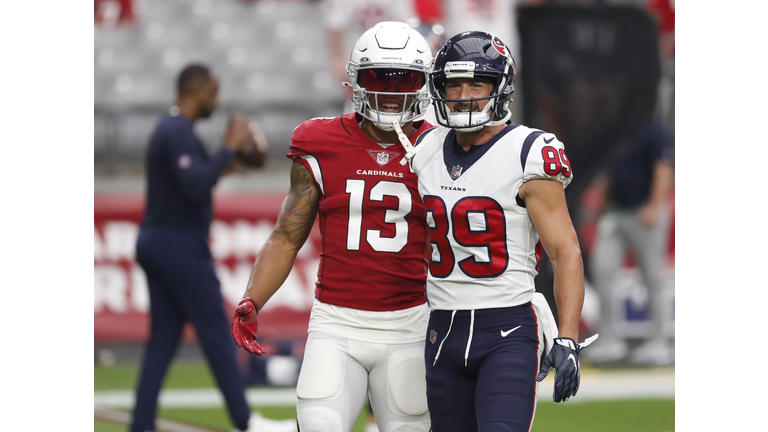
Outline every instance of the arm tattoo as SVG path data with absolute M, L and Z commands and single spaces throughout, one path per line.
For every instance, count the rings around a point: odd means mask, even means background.
M 304 243 L 312 228 L 317 212 L 317 207 L 319 196 L 314 180 L 309 170 L 300 163 L 294 162 L 291 167 L 290 180 L 291 185 L 288 195 L 283 204 L 277 224 L 281 231 L 293 242 Z

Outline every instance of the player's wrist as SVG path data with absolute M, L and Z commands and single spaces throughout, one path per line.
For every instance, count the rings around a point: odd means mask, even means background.
M 258 314 L 260 308 L 258 304 L 255 300 L 250 297 L 243 297 L 239 303 L 239 305 L 243 305 L 245 303 L 249 303 L 249 302 L 253 305 L 256 312 Z
M 238 151 L 239 147 L 238 145 L 230 140 L 225 139 L 223 142 L 222 148 L 223 148 L 232 153 L 236 153 Z
M 577 346 L 576 342 L 573 338 L 567 337 L 559 337 L 554 339 L 555 343 L 569 348 L 573 350 L 575 350 Z

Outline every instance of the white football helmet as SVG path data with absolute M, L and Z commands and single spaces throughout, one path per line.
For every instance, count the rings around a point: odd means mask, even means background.
M 419 118 L 425 114 L 430 104 L 428 85 L 428 76 L 431 70 L 432 53 L 428 43 L 423 36 L 409 25 L 401 22 L 388 21 L 379 23 L 364 33 L 356 42 L 346 69 L 352 83 L 344 83 L 353 88 L 352 103 L 356 112 L 372 122 L 378 127 L 387 131 L 393 130 L 393 124 L 396 120 L 401 125 Z

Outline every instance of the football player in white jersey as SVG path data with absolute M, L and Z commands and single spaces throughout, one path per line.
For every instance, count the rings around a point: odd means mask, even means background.
M 430 312 L 425 353 L 428 403 L 433 432 L 510 431 L 530 431 L 536 407 L 537 382 L 543 379 L 552 367 L 556 370 L 554 402 L 564 401 L 576 394 L 579 386 L 579 350 L 589 343 L 576 344 L 584 293 L 583 265 L 579 245 L 566 205 L 564 189 L 572 179 L 571 168 L 562 143 L 552 134 L 512 123 L 508 106 L 514 89 L 515 63 L 507 47 L 499 38 L 484 32 L 463 32 L 449 39 L 436 56 L 429 84 L 438 123 L 445 128 L 435 138 L 419 145 L 410 165 L 419 178 L 419 191 L 426 205 L 432 255 L 426 286 Z M 543 296 L 534 293 L 534 281 L 542 245 L 552 260 L 555 274 L 555 292 L 559 316 L 559 332 Z

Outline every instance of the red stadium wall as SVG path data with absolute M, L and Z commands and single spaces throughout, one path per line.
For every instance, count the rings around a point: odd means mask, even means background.
M 144 342 L 148 334 L 149 324 L 149 300 L 144 273 L 135 260 L 135 245 L 144 208 L 144 197 L 137 194 L 116 195 L 112 194 L 96 194 L 94 198 L 94 342 Z M 232 314 L 245 289 L 253 261 L 273 228 L 284 196 L 280 195 L 251 195 L 216 196 L 214 200 L 214 221 L 211 228 L 211 248 L 228 315 Z M 319 246 L 319 231 L 316 226 L 297 258 L 294 268 L 285 283 L 260 313 L 260 339 L 264 344 L 273 341 L 305 339 L 318 264 Z M 632 317 L 635 308 L 631 294 L 639 289 L 629 290 L 634 285 L 641 286 L 632 254 L 627 253 L 621 292 L 628 296 L 626 319 L 628 335 L 644 334 L 643 317 Z M 675 247 L 673 218 L 667 255 L 668 279 L 670 300 L 674 303 L 674 265 Z M 584 252 L 589 253 L 593 244 L 596 219 L 580 224 Z M 582 322 L 592 331 L 597 311 L 586 302 Z M 185 334 L 187 340 L 194 340 L 194 333 L 190 325 Z M 586 210 L 591 209 L 589 190 L 583 203 Z M 669 198 L 674 212 L 674 192 Z M 670 323 L 670 331 L 674 333 L 674 324 Z
M 149 333 L 149 301 L 145 275 L 135 259 L 135 245 L 144 208 L 144 198 L 140 195 L 104 195 L 96 194 L 94 198 L 94 342 L 143 342 Z M 214 197 L 214 221 L 211 227 L 210 244 L 228 315 L 232 314 L 245 289 L 253 261 L 273 228 L 284 196 L 280 195 L 229 195 Z M 319 250 L 319 232 L 316 226 L 309 240 L 299 254 L 292 272 L 281 289 L 277 292 L 259 315 L 261 339 L 267 340 L 305 339 L 317 271 Z M 185 334 L 187 340 L 195 338 L 190 325 Z

